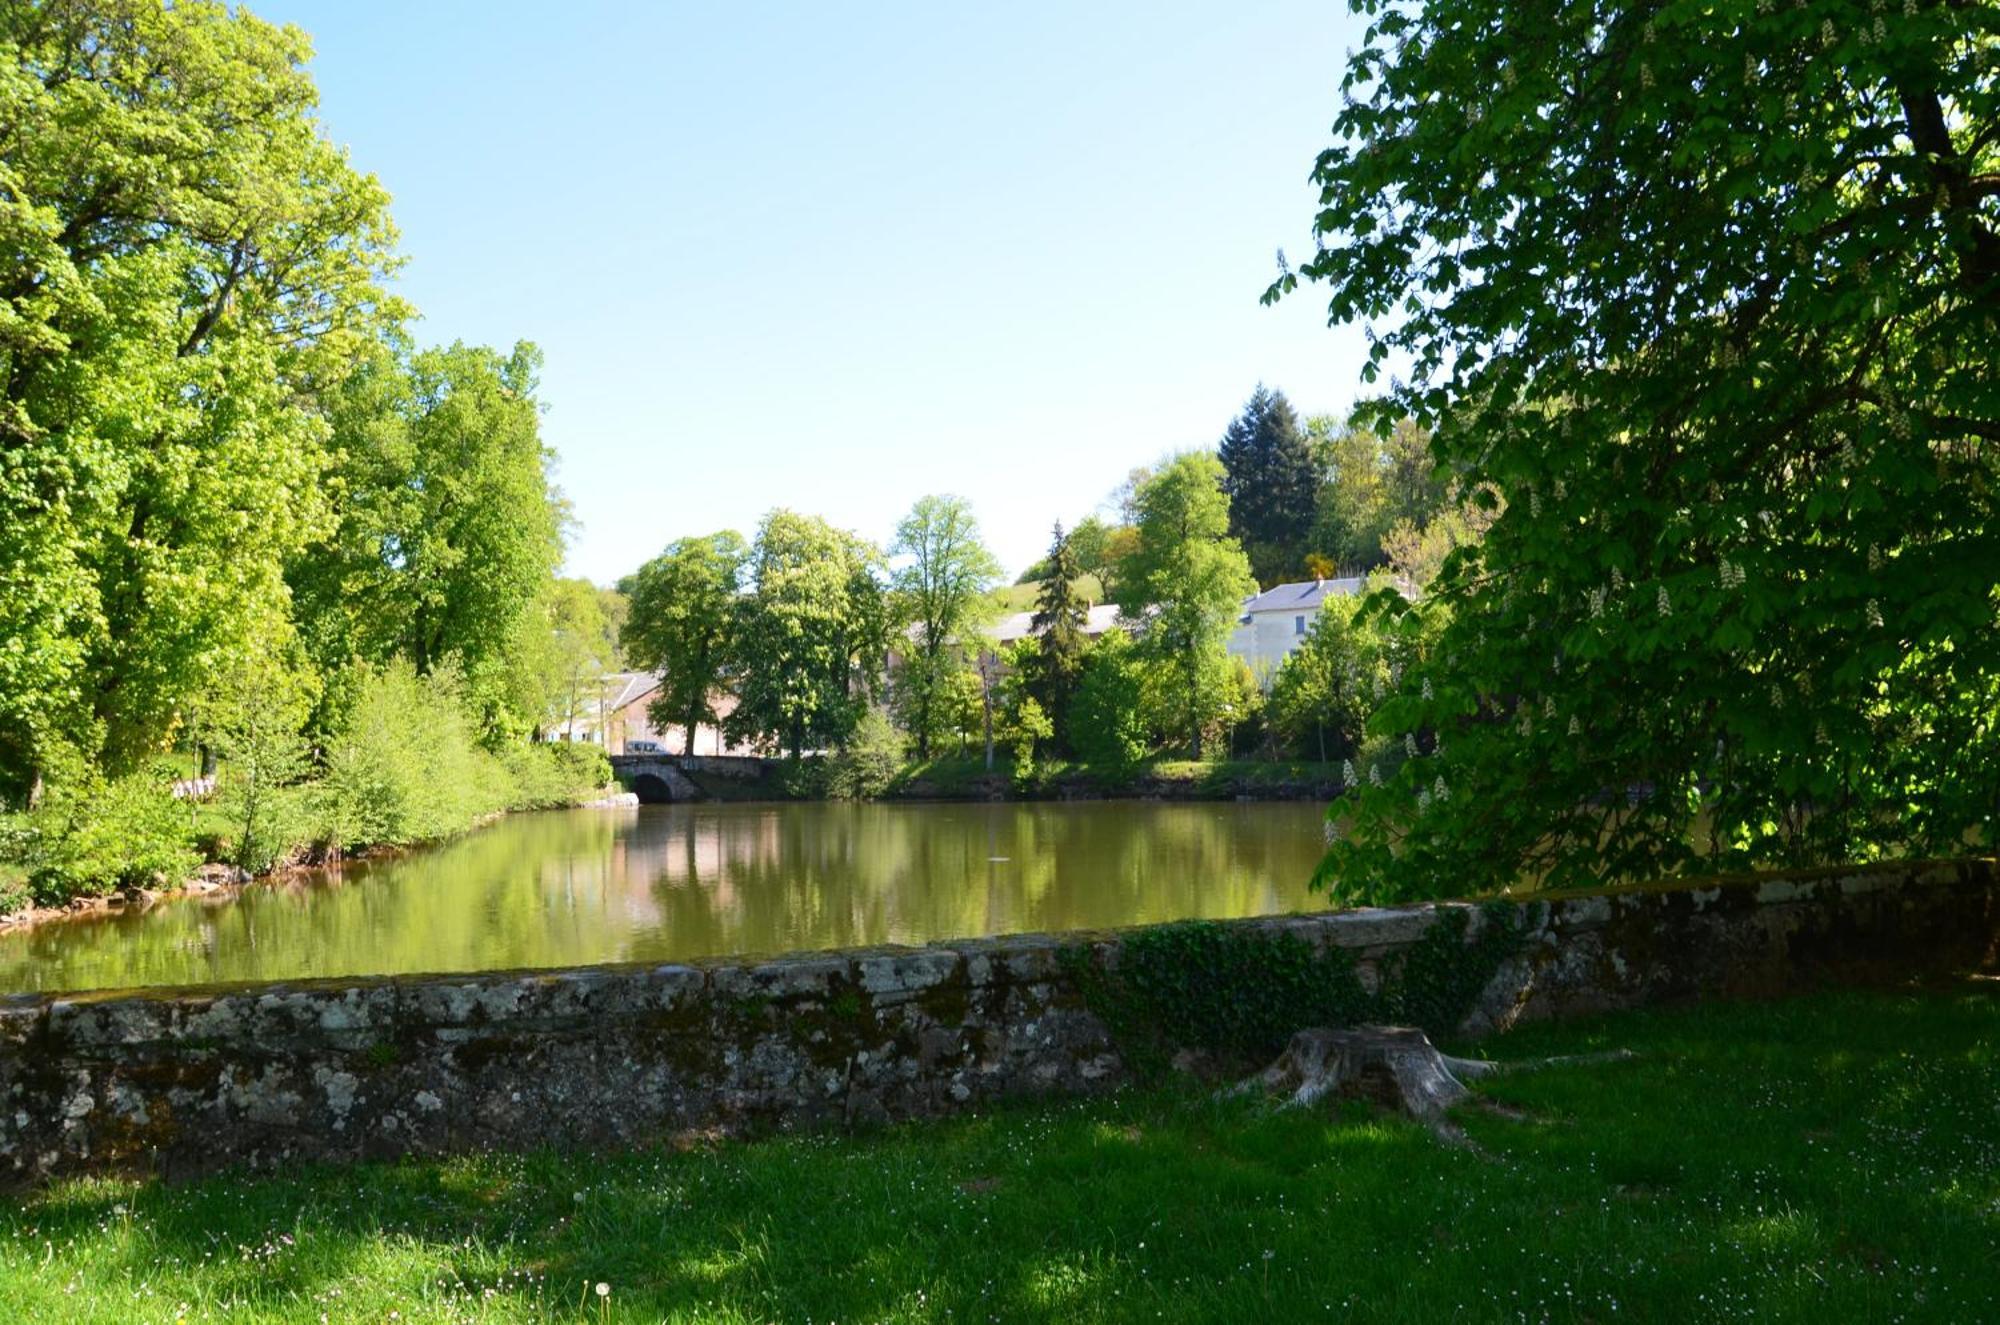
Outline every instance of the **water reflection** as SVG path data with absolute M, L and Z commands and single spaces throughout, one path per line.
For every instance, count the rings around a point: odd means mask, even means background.
M 1305 884 L 1322 847 L 1319 811 L 1310 805 L 1092 803 L 1071 805 L 823 805 L 668 806 L 516 816 L 445 848 L 350 867 L 337 875 L 251 889 L 235 900 L 175 902 L 138 915 L 67 921 L 0 938 L 0 989 L 70 989 L 377 973 L 515 968 L 749 953 L 1279 912 L 1312 906 Z

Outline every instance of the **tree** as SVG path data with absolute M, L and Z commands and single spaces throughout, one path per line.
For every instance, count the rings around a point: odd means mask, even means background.
M 661 687 L 648 709 L 656 725 L 680 724 L 685 734 L 684 751 L 693 754 L 698 726 L 719 723 L 714 701 L 721 692 L 730 667 L 736 631 L 741 619 L 739 600 L 749 550 L 739 533 L 727 531 L 677 540 L 622 583 L 629 611 L 619 642 L 632 665 L 661 674 Z
M 796 760 L 809 748 L 840 745 L 866 708 L 879 678 L 888 635 L 888 616 L 879 573 L 882 556 L 872 545 L 817 518 L 778 509 L 764 518 L 749 558 L 750 592 L 741 602 L 737 629 L 738 705 L 724 722 L 732 737 L 781 746 Z
M 1406 417 L 1397 417 L 1383 431 L 1364 407 L 1344 425 L 1326 415 L 1307 420 L 1306 433 L 1321 475 L 1316 514 L 1309 542 L 1319 555 L 1342 567 L 1364 572 L 1386 558 L 1389 532 L 1401 524 L 1421 529 L 1449 504 L 1447 485 L 1435 472 L 1427 431 Z
M 1081 568 L 1060 523 L 1056 524 L 1048 558 L 1049 574 L 1042 582 L 1031 624 L 1034 634 L 1034 652 L 1029 661 L 1028 688 L 1050 724 L 1050 736 L 1058 749 L 1068 750 L 1071 731 L 1069 713 L 1088 645 L 1088 606 L 1077 590 Z
M 1120 602 L 1125 615 L 1146 622 L 1141 641 L 1143 653 L 1163 668 L 1167 704 L 1188 736 L 1191 757 L 1201 759 L 1203 730 L 1227 699 L 1226 641 L 1244 597 L 1257 588 L 1240 544 L 1229 533 L 1229 500 L 1222 490 L 1223 467 L 1213 455 L 1188 452 L 1169 461 L 1142 486 L 1136 497 L 1138 544 L 1130 560 Z
M 972 625 L 1001 574 L 1001 566 L 982 542 L 969 502 L 957 496 L 923 496 L 899 525 L 891 555 L 905 559 L 892 576 L 891 587 L 910 626 L 908 638 L 909 657 L 901 670 L 900 685 L 910 690 L 919 758 L 929 758 L 929 740 L 940 692 L 958 666 L 955 655 L 962 646 L 961 635 Z
M 301 731 L 313 701 L 304 678 L 311 674 L 298 663 L 256 649 L 225 677 L 199 713 L 199 728 L 204 741 L 225 761 L 219 780 L 219 800 L 234 836 L 229 849 L 237 867 L 253 873 L 267 869 L 298 840 L 287 795 L 310 769 L 309 749 Z
M 380 283 L 394 263 L 386 194 L 319 131 L 304 35 L 221 5 L 112 0 L 91 4 L 22 0 L 0 10 L 0 176 L 7 201 L 0 218 L 0 516 L 0 797 L 20 796 L 60 746 L 124 767 L 144 759 L 184 725 L 192 703 L 232 667 L 231 643 L 281 630 L 287 606 L 282 565 L 323 530 L 326 433 L 313 396 L 344 373 L 356 347 L 402 316 Z
M 489 734 L 526 731 L 546 721 L 545 694 L 528 681 L 549 586 L 561 559 L 566 509 L 549 481 L 535 393 L 541 354 L 523 342 L 508 355 L 464 344 L 411 354 L 384 348 L 332 396 L 329 411 L 342 458 L 337 473 L 338 527 L 326 544 L 296 559 L 290 576 L 309 645 L 328 670 L 353 659 L 377 663 L 407 656 L 422 675 L 453 661 Z
M 1145 714 L 1144 664 L 1125 632 L 1111 629 L 1097 639 L 1088 652 L 1072 710 L 1072 738 L 1077 754 L 1090 766 L 1116 774 L 1127 770 L 1144 758 L 1150 743 Z
M 1100 601 L 1116 601 L 1118 588 L 1122 582 L 1124 564 L 1136 547 L 1138 533 L 1130 524 L 1108 524 L 1093 514 L 1079 522 L 1070 533 L 1070 541 L 1080 569 L 1097 580 Z
M 1469 0 L 1434 0 L 1420 9 L 1379 7 L 1349 66 L 1333 144 L 1318 158 L 1320 251 L 1266 297 L 1323 281 L 1334 323 L 1397 314 L 1374 338 L 1368 379 L 1394 354 L 1408 369 L 1373 414 L 1403 413 L 1431 430 L 1431 453 L 1496 519 L 1483 542 L 1451 552 L 1420 605 L 1378 595 L 1377 610 L 1399 627 L 1443 614 L 1439 647 L 1376 715 L 1380 731 L 1439 732 L 1445 744 L 1339 807 L 1354 828 L 1321 872 L 1349 892 L 1433 893 L 1531 876 L 1559 885 L 1687 870 L 1954 852 L 1997 837 L 1992 772 L 2000 747 L 2000 640 L 1994 598 L 2000 557 L 2000 384 L 1991 355 L 2000 321 L 2000 88 L 1990 8 L 1923 0 L 1892 19 L 1829 0 L 1782 6 L 1572 5 L 1501 11 Z
M 1242 411 L 1227 427 L 1218 452 L 1225 472 L 1223 488 L 1229 499 L 1229 530 L 1251 554 L 1254 572 L 1261 583 L 1274 584 L 1298 566 L 1313 522 L 1319 481 L 1312 450 L 1283 391 L 1270 391 L 1259 382 Z
M 1272 682 L 1268 704 L 1272 726 L 1292 753 L 1324 762 L 1350 758 L 1360 749 L 1364 724 L 1387 679 L 1387 667 L 1378 642 L 1365 622 L 1357 621 L 1358 604 L 1354 599 L 1327 597 L 1303 643 L 1286 658 Z

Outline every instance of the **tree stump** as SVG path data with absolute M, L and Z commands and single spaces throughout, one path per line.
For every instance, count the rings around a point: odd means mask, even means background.
M 1466 1080 L 1564 1062 L 1599 1061 L 1631 1057 L 1627 1051 L 1506 1064 L 1453 1057 L 1439 1052 L 1420 1028 L 1365 1026 L 1350 1028 L 1315 1028 L 1297 1032 L 1282 1055 L 1265 1071 L 1238 1084 L 1232 1093 L 1261 1092 L 1280 1099 L 1280 1107 L 1308 1107 L 1331 1095 L 1369 1100 L 1419 1121 L 1442 1140 L 1455 1145 L 1470 1144 L 1464 1133 L 1449 1120 L 1448 1111 L 1472 1095 Z

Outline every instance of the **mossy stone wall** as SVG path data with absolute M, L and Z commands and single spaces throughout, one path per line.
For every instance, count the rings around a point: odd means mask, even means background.
M 1906 979 L 1992 964 L 2000 931 L 2000 889 L 1990 860 L 1889 866 L 1547 896 L 1520 903 L 1450 903 L 1066 936 L 1036 935 L 759 960 L 5 998 L 0 1001 L 0 1180 L 96 1169 L 147 1169 L 175 1176 L 225 1166 L 551 1146 L 630 1146 L 693 1136 L 798 1127 L 853 1127 L 948 1112 L 1004 1098 L 1108 1090 L 1193 1048 L 1210 1055 L 1253 1054 L 1306 1019 L 1410 1019 L 1471 1036 L 1518 1022 L 1705 995 L 1769 995 L 1831 982 Z

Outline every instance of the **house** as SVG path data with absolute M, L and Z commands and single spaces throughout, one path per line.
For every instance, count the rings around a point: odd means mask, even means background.
M 1352 597 L 1365 593 L 1366 581 L 1359 576 L 1279 584 L 1245 600 L 1238 623 L 1228 643 L 1228 654 L 1244 661 L 1261 684 L 1267 688 L 1286 657 L 1303 642 L 1327 597 Z
M 698 725 L 692 750 L 687 750 L 684 727 L 674 723 L 659 729 L 653 722 L 648 708 L 658 694 L 663 678 L 656 672 L 637 671 L 606 673 L 596 698 L 581 705 L 578 714 L 550 728 L 549 741 L 578 741 L 601 744 L 608 754 L 623 754 L 631 741 L 657 742 L 668 754 L 740 755 L 754 752 L 730 743 L 716 727 L 706 724 Z M 718 716 L 725 719 L 737 704 L 734 695 L 716 695 L 713 706 Z
M 1006 645 L 1035 634 L 1032 611 L 1021 611 L 1003 618 L 993 627 L 992 636 L 1000 645 Z M 1083 633 L 1094 640 L 1119 624 L 1119 607 L 1112 602 L 1088 607 Z

